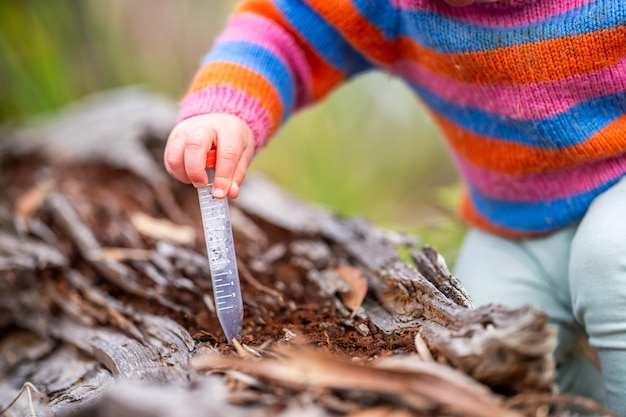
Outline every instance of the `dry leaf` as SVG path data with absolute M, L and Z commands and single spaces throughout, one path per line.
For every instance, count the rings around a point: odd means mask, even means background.
M 194 242 L 196 235 L 195 229 L 189 226 L 176 224 L 166 219 L 158 219 L 141 212 L 136 212 L 131 215 L 130 221 L 137 231 L 143 235 L 158 240 L 165 240 L 180 244 L 191 244 Z
M 35 185 L 22 194 L 17 200 L 15 206 L 15 214 L 22 222 L 27 223 L 34 213 L 41 205 L 47 196 L 54 188 L 54 182 L 49 179 Z
M 153 252 L 149 250 L 143 249 L 130 248 L 112 247 L 104 247 L 98 252 L 102 257 L 110 259 L 117 261 L 134 260 L 148 260 L 152 256 Z
M 345 283 L 349 286 L 349 290 L 346 292 L 341 292 L 339 295 L 344 305 L 351 310 L 351 316 L 354 317 L 362 303 L 367 293 L 368 287 L 367 279 L 365 278 L 357 268 L 347 265 L 341 265 L 336 270 L 337 273 L 344 283 Z

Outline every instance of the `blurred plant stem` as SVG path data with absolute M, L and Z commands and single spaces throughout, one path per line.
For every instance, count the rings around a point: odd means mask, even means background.
M 177 97 L 183 94 L 202 54 L 210 45 L 213 38 L 223 24 L 232 2 L 222 0 L 200 1 L 142 0 L 26 0 L 2 0 L 0 7 L 0 122 L 18 121 L 30 115 L 54 109 L 92 92 L 129 84 L 143 84 Z

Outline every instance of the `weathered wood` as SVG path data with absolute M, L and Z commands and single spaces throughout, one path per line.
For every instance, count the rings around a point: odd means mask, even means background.
M 232 205 L 232 219 L 245 302 L 244 335 L 238 350 L 224 343 L 211 299 L 210 269 L 204 251 L 195 190 L 170 180 L 162 169 L 160 153 L 174 118 L 175 105 L 151 94 L 132 89 L 90 98 L 55 117 L 35 122 L 0 142 L 0 188 L 0 297 L 0 410 L 29 382 L 45 395 L 33 403 L 39 414 L 107 416 L 223 415 L 280 415 L 289 416 L 384 415 L 389 410 L 400 415 L 533 415 L 559 397 L 551 393 L 554 365 L 550 354 L 555 338 L 542 311 L 529 307 L 513 309 L 493 305 L 474 309 L 460 281 L 450 274 L 443 259 L 430 247 L 418 251 L 416 238 L 380 228 L 360 218 L 345 218 L 295 199 L 259 176 L 247 179 L 240 196 Z M 24 395 L 4 414 L 26 415 L 31 406 Z M 312 357 L 298 349 L 286 356 L 285 348 L 304 344 L 317 349 Z M 399 257 L 398 248 L 408 249 L 417 265 L 408 264 Z M 201 367 L 189 366 L 194 356 L 206 361 Z M 569 416 L 564 407 L 550 415 Z M 385 378 L 391 378 L 388 387 L 375 384 Z M 415 350 L 429 363 L 416 362 Z M 608 412 L 589 406 L 597 416 Z
M 470 308 L 474 307 L 470 297 L 459 280 L 451 274 L 443 257 L 439 254 L 432 247 L 426 246 L 419 252 L 411 249 L 410 255 L 413 260 L 424 277 L 429 281 L 448 298 L 460 306 Z
M 554 365 L 551 354 L 556 342 L 555 333 L 547 327 L 547 316 L 537 308 L 527 307 L 512 309 L 494 305 L 473 309 L 469 297 L 459 280 L 451 275 L 442 259 L 432 248 L 427 247 L 421 252 L 413 251 L 413 257 L 418 265 L 419 271 L 401 260 L 395 246 L 388 243 L 392 235 L 395 242 L 403 242 L 401 238 L 388 233 L 361 219 L 341 219 L 318 208 L 307 206 L 280 192 L 275 186 L 261 179 L 254 178 L 245 184 L 238 206 L 268 221 L 280 221 L 282 226 L 295 232 L 320 234 L 350 253 L 353 263 L 362 268 L 377 299 L 389 313 L 382 315 L 380 309 L 372 313 L 365 308 L 364 314 L 372 318 L 381 329 L 388 332 L 410 331 L 421 327 L 422 335 L 432 350 L 440 354 L 456 367 L 495 388 L 520 392 L 530 389 L 550 390 L 554 376 Z M 497 354 L 506 350 L 507 355 Z M 296 213 L 292 218 L 287 213 Z M 403 241 L 413 243 L 409 238 Z M 290 218 L 287 223 L 283 219 Z
M 436 410 L 445 415 L 496 417 L 521 417 L 518 413 L 504 408 L 497 397 L 491 394 L 482 386 L 461 374 L 435 363 L 427 363 L 410 356 L 402 358 L 386 358 L 374 363 L 375 367 L 365 366 L 305 351 L 295 351 L 280 360 L 255 361 L 209 355 L 196 358 L 192 361 L 192 366 L 199 368 L 218 369 L 222 367 L 234 369 L 262 378 L 278 381 L 285 386 L 299 389 L 311 387 L 342 390 L 348 388 L 391 397 L 412 411 L 425 412 Z

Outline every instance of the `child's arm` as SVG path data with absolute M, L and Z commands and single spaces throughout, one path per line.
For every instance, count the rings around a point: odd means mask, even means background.
M 165 162 L 168 172 L 181 181 L 201 186 L 207 182 L 203 162 L 211 145 L 217 145 L 216 179 L 214 186 L 214 196 L 236 197 L 247 168 L 254 155 L 289 117 L 297 109 L 321 99 L 336 86 L 351 76 L 370 67 L 360 54 L 346 42 L 340 33 L 301 0 L 244 0 L 235 10 L 226 29 L 217 40 L 214 47 L 203 60 L 202 65 L 181 105 L 180 123 L 173 131 L 166 147 Z

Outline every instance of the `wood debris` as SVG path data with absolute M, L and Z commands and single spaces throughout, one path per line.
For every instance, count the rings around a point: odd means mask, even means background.
M 162 149 L 176 112 L 173 103 L 135 88 L 91 97 L 62 113 L 9 133 L 0 143 L 0 348 L 0 408 L 6 416 L 26 415 L 34 406 L 38 415 L 115 416 L 350 416 L 354 417 L 457 416 L 536 416 L 611 415 L 591 402 L 554 393 L 554 365 L 551 353 L 556 339 L 544 313 L 533 307 L 511 309 L 496 305 L 474 308 L 461 283 L 448 270 L 442 257 L 432 247 L 417 248 L 414 238 L 380 228 L 360 218 L 344 218 L 291 197 L 259 176 L 247 179 L 239 199 L 232 202 L 232 218 L 245 307 L 243 337 L 235 347 L 225 342 L 211 302 L 212 291 L 195 189 L 169 179 L 161 166 Z M 39 400 L 26 403 L 19 397 L 24 389 L 42 393 Z M 398 256 L 399 247 L 410 251 L 415 264 L 408 264 Z

